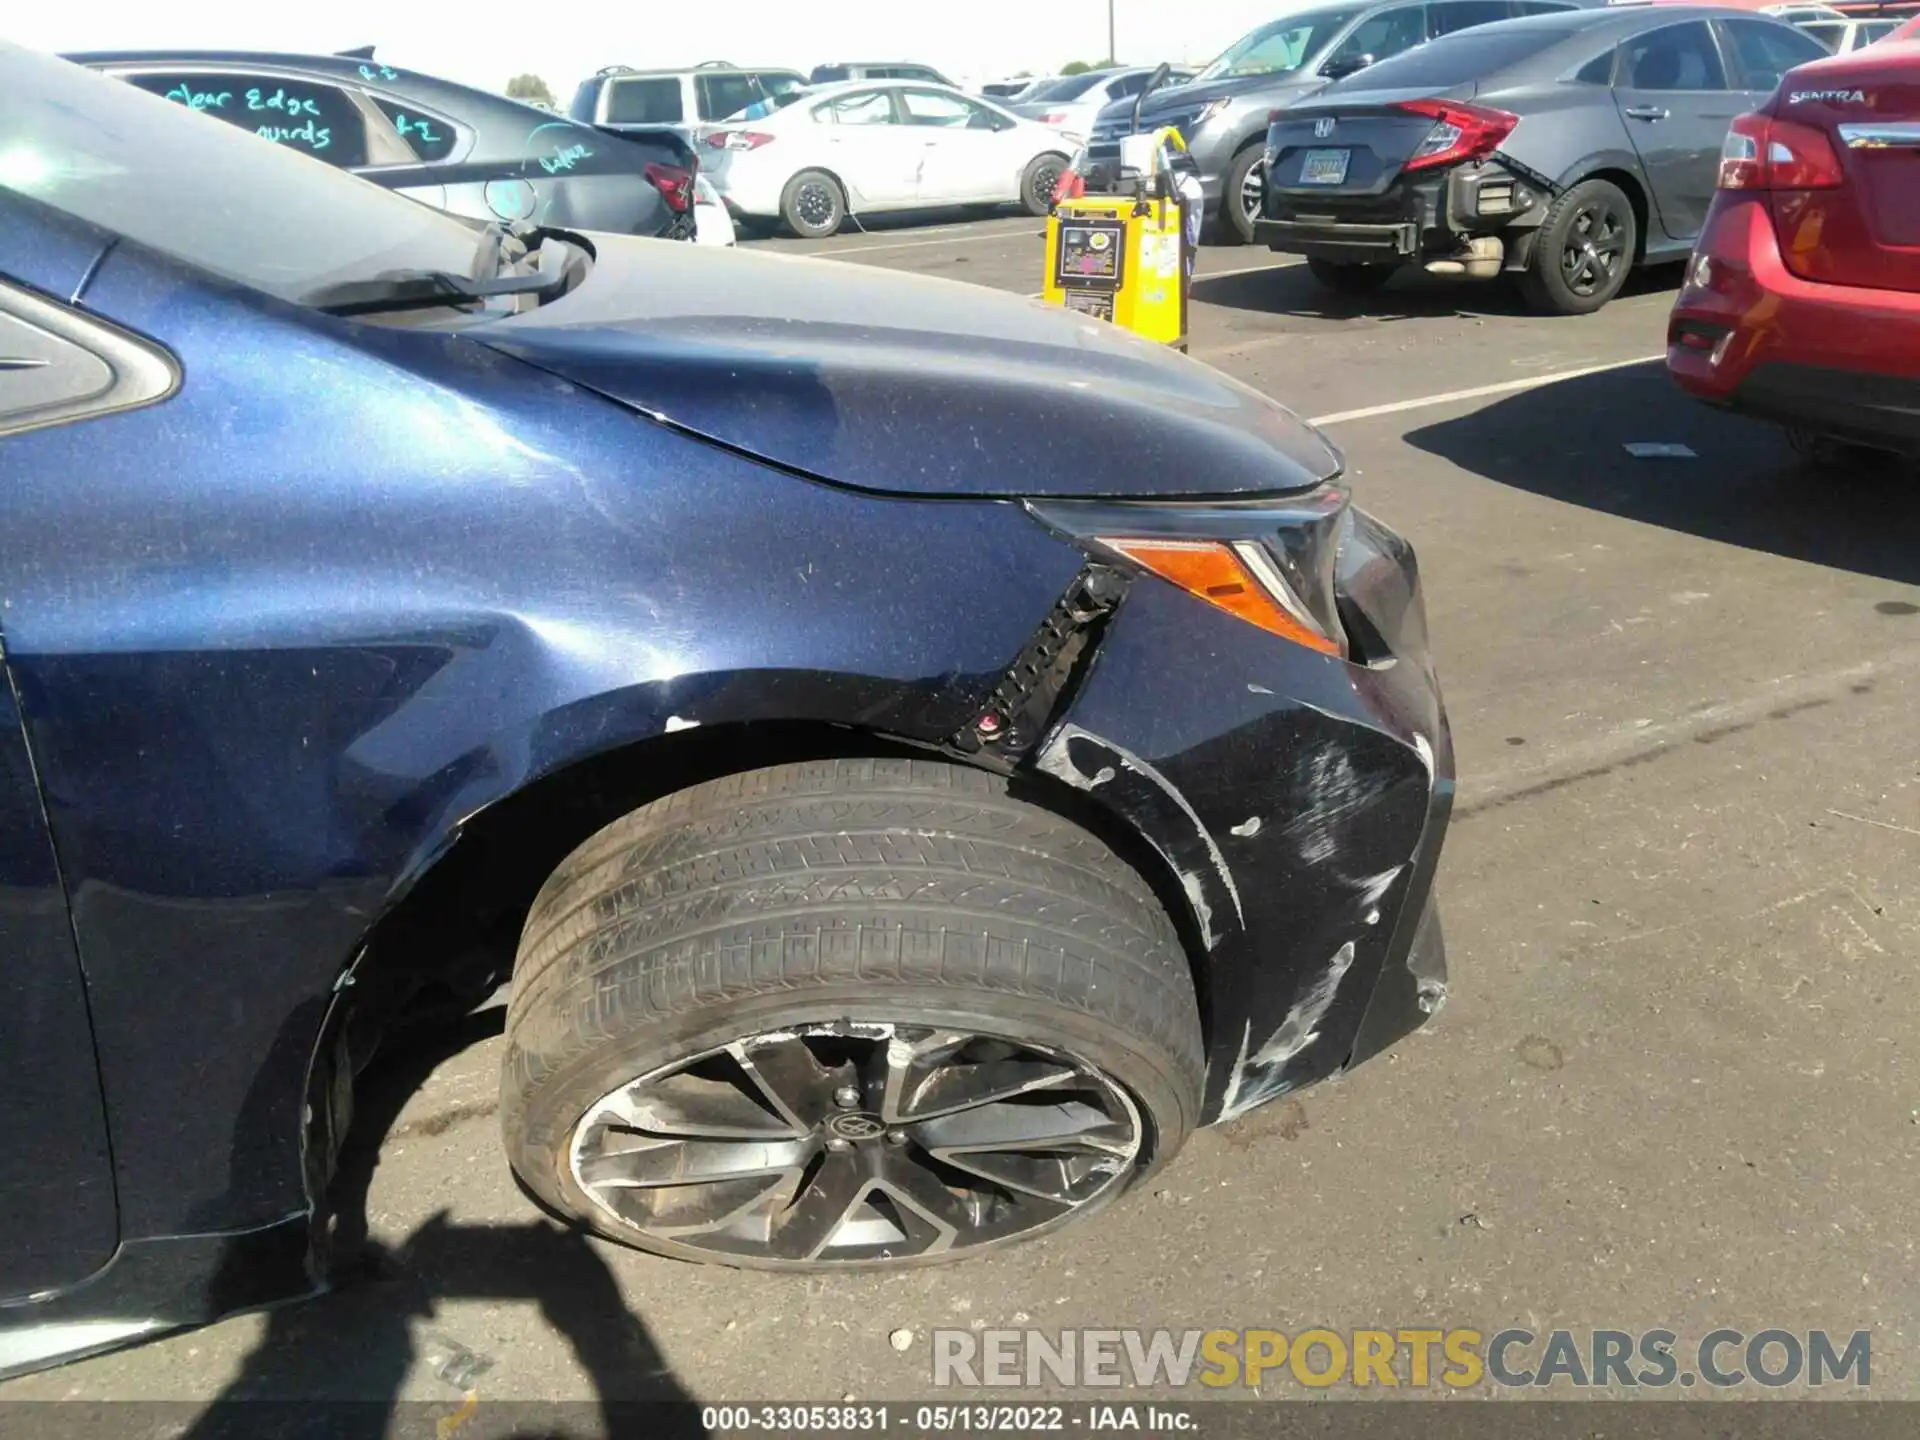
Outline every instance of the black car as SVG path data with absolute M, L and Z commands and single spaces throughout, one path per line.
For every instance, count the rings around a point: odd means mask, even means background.
M 69 59 L 362 176 L 414 199 L 458 215 L 664 238 L 693 239 L 696 160 L 687 140 L 667 130 L 612 134 L 519 101 L 384 64 L 367 51 L 325 56 L 222 51 L 112 51 L 70 55 Z
M 1269 185 L 1258 234 L 1273 250 L 1306 255 L 1315 275 L 1337 290 L 1370 290 L 1404 266 L 1479 277 L 1514 273 L 1533 307 L 1549 313 L 1587 313 L 1613 298 L 1636 263 L 1683 258 L 1693 246 L 1715 187 L 1721 148 L 1733 117 L 1762 103 L 1788 69 L 1825 54 L 1816 42 L 1779 20 L 1724 8 L 1662 6 L 1566 12 L 1503 22 L 1427 43 L 1278 113 L 1267 135 Z
M 1453 795 L 1452 752 L 1409 546 L 1351 503 L 1338 450 L 1280 405 L 1185 356 L 1009 294 L 859 265 L 456 220 L 67 64 L 0 44 L 9 142 L 60 164 L 8 166 L 0 183 L 0 349 L 24 376 L 0 385 L 0 627 L 0 1373 L 316 1290 L 329 1274 L 334 1166 L 355 1116 L 355 1078 L 410 1014 L 464 1008 L 510 985 L 501 1088 L 502 1158 L 553 1213 L 667 1256 L 793 1271 L 963 1258 L 1091 1216 L 1170 1160 L 1192 1132 L 1361 1063 L 1425 1021 L 1446 995 L 1433 880 Z

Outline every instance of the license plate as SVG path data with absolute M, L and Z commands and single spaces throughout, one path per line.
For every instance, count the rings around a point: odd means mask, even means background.
M 1301 183 L 1312 185 L 1338 185 L 1343 183 L 1347 174 L 1351 152 L 1345 148 L 1324 150 L 1311 150 L 1304 153 L 1301 170 Z

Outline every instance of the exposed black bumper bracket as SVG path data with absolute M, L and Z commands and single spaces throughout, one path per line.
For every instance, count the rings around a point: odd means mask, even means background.
M 1100 627 L 1124 597 L 1131 582 L 1125 573 L 1108 565 L 1090 564 L 1075 578 L 1027 642 L 972 721 L 948 740 L 950 747 L 965 754 L 999 761 L 1009 768 L 1047 732 L 1057 713 L 1063 710 L 1077 675 L 1083 670 Z

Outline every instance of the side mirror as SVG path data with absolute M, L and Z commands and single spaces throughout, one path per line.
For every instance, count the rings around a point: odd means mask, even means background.
M 1338 80 L 1359 72 L 1375 63 L 1377 58 L 1371 53 L 1337 58 L 1328 61 L 1321 68 L 1321 73 L 1324 78 L 1331 80 Z

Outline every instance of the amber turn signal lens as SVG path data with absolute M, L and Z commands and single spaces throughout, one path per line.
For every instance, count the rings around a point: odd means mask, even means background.
M 1105 538 L 1101 543 L 1185 591 L 1257 627 L 1321 653 L 1339 655 L 1340 644 L 1294 617 L 1249 571 L 1228 545 L 1219 542 L 1163 539 Z

